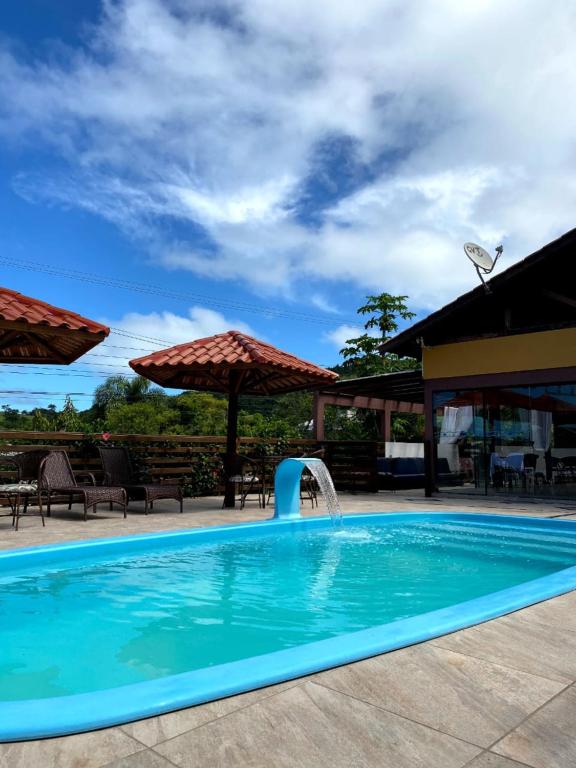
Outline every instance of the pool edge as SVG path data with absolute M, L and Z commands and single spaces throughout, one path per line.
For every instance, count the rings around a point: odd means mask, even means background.
M 493 619 L 576 589 L 576 566 L 478 598 L 414 617 L 267 654 L 212 667 L 122 687 L 69 696 L 32 700 L 0 702 L 0 742 L 30 740 L 90 731 L 157 715 L 257 689 L 419 643 Z M 85 541 L 81 542 L 82 551 L 120 547 L 125 544 L 189 537 L 217 540 L 235 534 L 282 528 L 307 529 L 329 527 L 330 518 L 310 517 L 295 521 L 267 521 L 189 530 Z M 504 515 L 431 511 L 427 512 L 357 514 L 345 518 L 348 523 L 355 525 L 415 518 L 482 523 L 496 525 L 554 530 L 576 530 L 576 521 Z M 0 553 L 0 560 L 7 561 L 11 553 L 16 559 L 27 556 L 34 558 L 43 551 L 63 559 L 70 548 L 78 549 L 78 545 L 67 543 Z

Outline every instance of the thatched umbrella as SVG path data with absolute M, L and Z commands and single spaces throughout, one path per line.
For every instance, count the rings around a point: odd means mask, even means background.
M 238 331 L 229 331 L 224 333 L 168 348 L 130 361 L 130 365 L 134 371 L 162 386 L 182 389 L 220 392 L 228 395 L 228 412 L 226 462 L 226 469 L 230 470 L 235 462 L 237 437 L 238 395 L 271 395 L 318 387 L 331 383 L 337 378 L 337 374 L 315 365 Z M 226 486 L 224 506 L 234 508 L 234 484 L 229 482 Z
M 70 364 L 106 338 L 111 330 L 107 327 L 85 318 L 75 313 L 26 296 L 10 289 L 0 287 L 0 363 L 19 364 Z

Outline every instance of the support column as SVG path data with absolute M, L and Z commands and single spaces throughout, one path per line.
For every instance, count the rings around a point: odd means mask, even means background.
M 434 420 L 432 390 L 430 384 L 426 382 L 424 384 L 424 410 L 425 420 L 424 443 L 425 484 L 425 497 L 431 497 L 436 489 L 436 470 L 434 432 Z
M 325 405 L 325 399 L 321 392 L 314 392 L 313 412 L 314 438 L 319 441 L 323 441 L 325 438 L 324 427 Z
M 384 408 L 381 412 L 381 437 L 383 442 L 391 442 L 391 421 L 392 409 L 391 404 L 387 401 L 385 401 Z
M 225 508 L 235 508 L 235 484 L 229 480 L 236 470 L 237 444 L 238 401 L 238 392 L 231 389 L 228 398 L 227 441 L 226 445 L 225 468 L 226 478 L 224 504 Z M 231 384 L 233 379 L 231 374 Z

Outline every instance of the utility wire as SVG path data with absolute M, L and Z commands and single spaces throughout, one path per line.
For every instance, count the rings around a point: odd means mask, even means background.
M 182 302 L 201 302 L 205 305 L 217 308 L 258 315 L 270 318 L 281 318 L 310 323 L 325 325 L 333 325 L 334 320 L 311 314 L 280 309 L 272 307 L 262 307 L 254 304 L 232 301 L 197 293 L 176 291 L 164 288 L 156 285 L 121 279 L 51 265 L 46 263 L 16 259 L 1 256 L 0 263 L 19 269 L 47 274 L 54 276 L 102 286 L 162 297 Z

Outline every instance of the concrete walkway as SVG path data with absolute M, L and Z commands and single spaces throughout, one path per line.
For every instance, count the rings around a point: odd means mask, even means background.
M 373 768 L 569 768 L 576 763 L 576 598 L 576 591 L 493 621 L 434 640 L 287 683 L 114 728 L 69 737 L 0 745 L 1 768 L 102 768 L 236 767 L 245 768 Z M 125 522 L 117 513 L 103 512 L 83 523 L 77 511 L 56 510 L 43 530 L 37 517 L 24 518 L 19 533 L 10 530 L 8 518 L 0 518 L 0 549 L 98 537 L 213 525 L 268 518 L 272 510 L 259 510 L 253 502 L 243 511 L 221 511 L 219 499 L 187 500 L 184 515 L 177 514 L 174 503 L 164 502 L 147 518 L 136 508 Z M 576 519 L 576 508 L 528 503 L 518 506 L 452 498 L 425 500 L 417 491 L 406 495 L 341 495 L 344 512 L 458 510 Z

